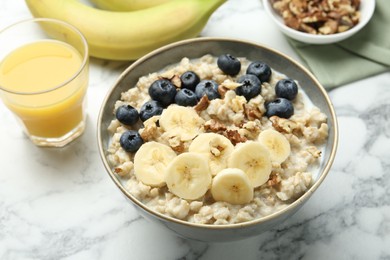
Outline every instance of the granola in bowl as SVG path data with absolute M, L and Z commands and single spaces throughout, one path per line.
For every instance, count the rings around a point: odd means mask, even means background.
M 260 61 L 250 61 L 243 57 L 227 57 L 240 63 L 231 67 L 218 64 L 220 57 L 206 55 L 197 59 L 184 58 L 179 62 L 164 69 L 139 78 L 137 85 L 129 87 L 115 104 L 113 118 L 108 128 L 111 137 L 107 152 L 107 159 L 113 170 L 122 180 L 126 189 L 137 199 L 152 210 L 171 217 L 194 223 L 216 225 L 242 223 L 266 216 L 285 208 L 307 191 L 312 185 L 320 163 L 323 146 L 328 136 L 327 116 L 312 104 L 297 82 Z M 136 110 L 140 119 L 128 125 Z M 179 92 L 184 92 L 184 98 L 177 98 Z M 196 102 L 191 103 L 195 96 Z

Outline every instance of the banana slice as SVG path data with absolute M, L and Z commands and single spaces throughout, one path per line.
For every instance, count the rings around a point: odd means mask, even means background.
M 211 193 L 213 197 L 216 201 L 222 201 L 227 202 L 233 204 L 244 204 L 249 202 L 253 199 L 253 195 L 254 191 L 249 178 L 242 170 L 235 168 L 226 168 L 218 173 L 214 178 L 212 184 L 211 189 Z
M 166 182 L 169 189 L 172 193 L 181 198 L 185 199 L 194 200 L 199 198 L 205 194 L 210 187 L 212 178 L 207 160 L 203 155 L 195 153 L 186 152 L 179 155 L 169 164 L 166 173 Z
M 162 129 L 167 132 L 169 136 L 177 136 L 183 141 L 187 141 L 191 140 L 201 132 L 201 128 L 204 123 L 204 121 L 196 112 L 192 107 L 186 107 L 175 105 L 170 105 L 166 110 L 165 108 L 161 116 L 159 122 Z
M 153 141 L 146 143 L 142 145 L 135 155 L 134 160 L 134 172 L 137 179 L 146 185 L 156 187 L 160 187 L 165 185 L 165 174 L 167 166 L 176 156 L 176 154 L 169 146 Z
M 271 159 L 271 160 L 275 162 L 280 163 L 284 162 L 288 157 L 290 155 L 291 151 L 290 143 L 284 135 L 277 131 L 272 129 L 268 129 L 261 132 L 258 137 L 258 141 L 268 148 L 270 153 Z
M 264 147 L 261 143 L 253 141 L 248 141 L 244 143 L 237 146 L 231 155 L 229 159 L 228 164 L 229 168 L 238 168 L 244 171 L 248 176 L 253 187 L 258 187 L 267 182 L 272 170 L 272 166 L 270 156 L 268 149 Z
M 214 177 L 218 172 L 228 167 L 227 166 L 228 159 L 230 155 L 234 150 L 234 146 L 229 139 L 221 135 L 214 133 L 204 133 L 197 136 L 192 142 L 189 147 L 189 152 L 193 152 L 200 153 L 207 156 L 210 168 L 211 173 Z

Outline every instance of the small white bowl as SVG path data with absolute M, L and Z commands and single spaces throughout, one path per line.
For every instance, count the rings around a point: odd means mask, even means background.
M 272 19 L 284 34 L 296 40 L 307 43 L 314 44 L 326 44 L 338 42 L 343 40 L 353 35 L 363 28 L 368 22 L 371 18 L 374 12 L 375 8 L 375 0 L 362 0 L 360 5 L 360 9 L 361 15 L 359 23 L 351 29 L 344 32 L 328 35 L 315 35 L 299 31 L 291 28 L 285 25 L 282 17 L 273 9 L 271 5 L 270 0 L 263 0 L 263 5 L 266 12 Z

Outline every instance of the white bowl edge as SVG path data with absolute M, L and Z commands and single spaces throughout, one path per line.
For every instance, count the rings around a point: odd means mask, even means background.
M 289 27 L 285 25 L 283 19 L 275 11 L 272 7 L 269 0 L 263 0 L 263 5 L 266 12 L 276 24 L 283 33 L 292 38 L 299 41 L 312 44 L 328 44 L 338 42 L 344 40 L 349 37 L 353 35 L 359 31 L 368 23 L 372 16 L 374 12 L 375 8 L 375 0 L 362 0 L 361 2 L 360 9 L 361 15 L 359 23 L 351 29 L 340 33 L 328 35 L 315 35 L 303 32 L 298 31 Z

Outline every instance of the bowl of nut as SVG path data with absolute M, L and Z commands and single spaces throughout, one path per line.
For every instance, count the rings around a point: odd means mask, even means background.
M 375 10 L 375 0 L 323 0 L 319 1 L 315 0 L 263 0 L 263 5 L 266 12 L 276 24 L 281 31 L 286 35 L 296 40 L 307 43 L 314 44 L 328 44 L 338 42 L 346 39 L 361 30 L 370 20 Z
M 331 102 L 325 90 L 309 71 L 288 57 L 270 48 L 246 41 L 221 38 L 197 38 L 171 44 L 152 52 L 131 64 L 107 93 L 99 113 L 97 134 L 100 156 L 109 176 L 121 192 L 142 216 L 163 226 L 183 237 L 203 241 L 228 241 L 242 239 L 257 235 L 283 221 L 294 213 L 306 202 L 322 183 L 330 169 L 335 156 L 338 138 L 337 121 Z

